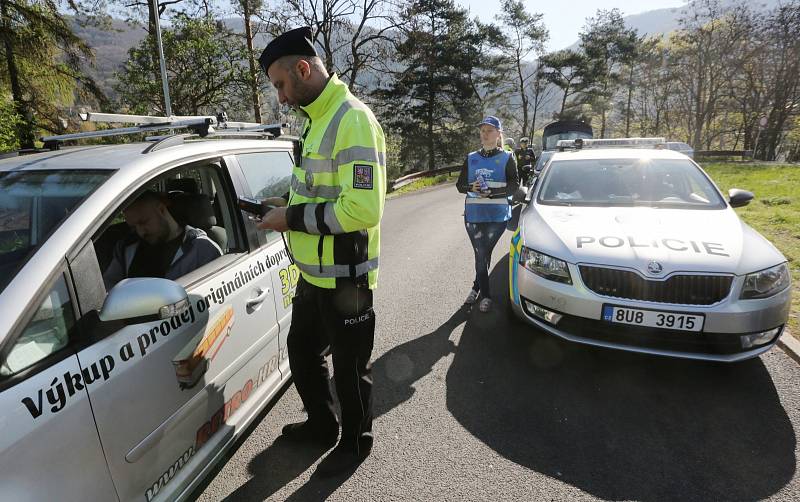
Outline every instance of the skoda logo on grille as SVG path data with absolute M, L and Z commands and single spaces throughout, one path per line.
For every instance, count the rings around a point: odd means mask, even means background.
M 663 270 L 663 268 L 661 264 L 655 261 L 650 261 L 647 266 L 647 270 L 650 274 L 655 275 L 659 275 Z

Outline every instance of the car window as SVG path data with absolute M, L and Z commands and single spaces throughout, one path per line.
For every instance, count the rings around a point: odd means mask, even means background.
M 0 292 L 8 285 L 22 266 L 70 213 L 94 190 L 110 176 L 113 172 L 71 171 L 16 171 L 0 173 Z
M 594 159 L 553 161 L 548 169 L 538 201 L 543 204 L 597 206 L 640 206 L 703 209 L 720 209 L 727 207 L 711 183 L 689 159 Z
M 71 302 L 63 276 L 57 281 L 51 290 L 38 307 L 34 315 L 17 340 L 0 368 L 0 376 L 8 376 L 13 375 L 29 367 L 63 348 L 67 345 L 70 331 L 74 325 L 74 315 Z
M 94 239 L 95 252 L 108 290 L 125 277 L 161 277 L 176 280 L 228 253 L 244 247 L 244 241 L 234 221 L 235 208 L 225 184 L 225 176 L 219 161 L 204 161 L 174 169 L 141 187 L 135 196 L 119 205 L 106 228 Z M 164 238 L 162 229 L 171 226 L 171 222 L 157 215 L 146 218 L 140 214 L 131 215 L 129 209 L 134 201 L 142 197 L 141 192 L 148 192 L 163 206 L 181 234 L 173 239 Z M 162 220 L 162 224 L 152 223 L 152 219 Z M 134 220 L 128 222 L 125 211 Z
M 237 156 L 246 181 L 254 198 L 263 199 L 270 197 L 281 197 L 289 191 L 293 166 L 292 158 L 288 152 L 265 152 L 259 153 L 241 154 Z

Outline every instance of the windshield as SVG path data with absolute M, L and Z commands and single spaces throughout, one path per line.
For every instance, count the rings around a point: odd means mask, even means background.
M 86 171 L 13 171 L 0 173 L 0 293 L 6 287 L 19 269 L 58 226 L 80 203 L 110 175 L 111 171 L 98 172 Z
M 557 146 L 558 141 L 563 140 L 572 140 L 580 138 L 583 139 L 592 139 L 593 135 L 589 133 L 577 131 L 568 131 L 566 132 L 558 133 L 546 137 L 543 147 L 544 150 L 555 150 Z
M 538 197 L 538 203 L 552 205 L 597 206 L 641 206 L 686 209 L 721 209 L 727 206 L 707 177 L 690 160 L 668 159 L 593 159 L 589 160 L 558 160 L 551 162 Z
M 534 170 L 538 173 L 550 159 L 555 152 L 549 151 L 543 151 L 537 160 Z

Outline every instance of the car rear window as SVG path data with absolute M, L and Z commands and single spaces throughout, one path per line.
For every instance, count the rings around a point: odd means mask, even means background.
M 551 162 L 537 200 L 540 204 L 554 205 L 596 206 L 600 207 L 617 206 L 640 206 L 685 209 L 721 209 L 727 206 L 710 180 L 688 159 L 629 159 L 601 159 L 559 160 Z
M 99 186 L 111 175 L 113 171 L 68 171 L 20 171 L 0 172 L 0 291 L 4 290 L 21 267 L 74 209 L 94 190 Z

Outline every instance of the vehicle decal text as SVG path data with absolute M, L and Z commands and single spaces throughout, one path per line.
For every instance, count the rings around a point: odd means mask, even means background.
M 195 451 L 194 446 L 190 446 L 169 468 L 145 493 L 145 497 L 148 502 L 152 501 L 159 492 L 168 482 L 172 480 L 177 473 L 183 468 L 194 455 Z
M 292 304 L 292 301 L 300 275 L 299 269 L 294 263 L 285 268 L 282 268 L 279 272 L 279 276 L 281 283 L 281 292 L 283 299 L 283 308 L 286 309 Z
M 211 327 L 200 336 L 194 337 L 178 354 L 173 360 L 177 379 L 181 389 L 190 389 L 197 385 L 201 378 L 206 372 L 210 363 L 216 356 L 227 339 L 232 333 L 234 322 L 234 312 L 232 306 L 228 306 L 222 313 L 217 316 Z
M 597 238 L 590 236 L 576 236 L 576 247 L 579 249 L 587 247 L 591 245 L 597 245 L 608 248 L 619 248 L 623 247 L 638 248 L 657 248 L 662 247 L 677 252 L 693 252 L 699 254 L 704 254 L 727 257 L 731 256 L 726 251 L 723 244 L 703 241 L 699 242 L 692 240 L 685 240 L 673 238 L 666 238 L 647 241 L 631 236 L 619 237 L 621 236 L 605 236 Z
M 168 484 L 196 453 L 221 427 L 236 410 L 246 401 L 258 387 L 266 381 L 268 377 L 278 369 L 280 361 L 284 360 L 287 355 L 283 349 L 280 354 L 271 358 L 265 365 L 261 367 L 255 377 L 246 381 L 243 387 L 239 390 L 206 422 L 197 430 L 195 444 L 191 445 L 145 492 L 145 497 L 148 502 L 152 501 L 164 486 Z
M 128 362 L 138 357 L 144 357 L 158 342 L 160 338 L 165 338 L 187 325 L 194 324 L 197 320 L 197 314 L 209 310 L 212 304 L 222 305 L 236 291 L 287 257 L 286 248 L 260 259 L 249 265 L 247 269 L 236 272 L 234 281 L 223 281 L 216 287 L 211 287 L 209 293 L 197 300 L 194 305 L 190 304 L 182 313 L 160 322 L 121 346 L 116 354 L 106 354 L 77 372 L 68 371 L 62 375 L 55 377 L 49 385 L 38 390 L 33 396 L 25 396 L 21 401 L 34 420 L 39 417 L 48 409 L 54 413 L 61 411 L 68 403 L 69 399 L 77 393 L 95 382 L 108 380 L 120 362 Z M 292 265 L 280 271 L 284 306 L 288 309 L 299 275 L 299 270 L 295 273 L 296 266 Z

